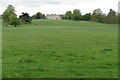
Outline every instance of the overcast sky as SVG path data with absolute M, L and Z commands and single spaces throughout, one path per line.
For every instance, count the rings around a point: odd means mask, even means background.
M 71 11 L 75 9 L 80 9 L 82 14 L 89 13 L 89 12 L 93 12 L 94 9 L 100 8 L 103 12 L 104 13 L 108 13 L 110 8 L 111 9 L 112 9 L 118 12 L 118 1 L 120 0 L 0 0 L 0 13 L 1 15 L 6 8 L 8 4 L 12 4 L 15 8 L 17 14 L 19 15 L 23 12 L 27 12 L 31 15 L 35 14 L 37 12 L 41 12 L 45 14 L 64 14 L 66 11 L 71 10 Z

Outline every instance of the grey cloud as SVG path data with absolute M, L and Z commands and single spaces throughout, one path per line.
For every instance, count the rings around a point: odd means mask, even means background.
M 15 6 L 15 8 L 25 7 L 26 9 L 30 9 L 30 13 L 31 11 L 31 9 L 35 9 L 42 8 L 39 10 L 43 9 L 43 11 L 47 13 L 49 11 L 45 10 L 46 8 L 49 9 L 52 5 L 52 8 L 56 8 L 61 9 L 61 13 L 62 11 L 65 12 L 67 10 L 71 10 L 77 8 L 81 9 L 81 7 L 84 12 L 87 11 L 89 11 L 84 9 L 90 9 L 88 10 L 90 11 L 95 8 L 103 8 L 104 11 L 108 10 L 109 8 L 113 8 L 117 10 L 116 7 L 117 6 L 116 3 L 120 0 L 0 0 L 0 8 L 1 8 L 0 10 L 2 10 L 7 7 L 8 4 L 13 4 L 11 5 Z M 87 8 L 86 4 L 87 5 L 90 7 Z M 54 10 L 57 12 L 57 9 Z M 120 8 L 119 11 L 120 13 Z M 112 4 L 113 2 L 113 6 Z M 23 10 L 22 8 L 21 10 Z M 20 11 L 19 9 L 18 11 Z M 100 4 L 102 5 L 99 5 Z
M 2 0 L 4 1 L 0 1 L 0 4 L 1 2 L 3 7 L 4 7 L 9 4 L 12 4 L 16 6 L 23 6 L 34 7 L 39 6 L 44 4 L 48 5 L 47 4 L 57 5 L 59 4 L 68 5 L 75 5 L 81 3 L 82 4 L 84 2 L 97 2 L 101 0 Z
M 3 0 L 5 1 L 0 1 L 1 4 L 2 2 L 1 6 L 4 7 L 5 7 L 10 4 L 11 4 L 16 7 L 16 6 L 20 6 L 33 7 L 37 7 L 43 5 L 44 4 L 48 5 L 46 4 L 58 5 L 56 4 L 60 4 L 62 3 L 58 0 L 38 0 L 40 1 L 36 0 L 14 0 L 16 1 L 10 0 Z
M 45 2 L 43 3 L 50 4 L 61 4 L 61 2 Z

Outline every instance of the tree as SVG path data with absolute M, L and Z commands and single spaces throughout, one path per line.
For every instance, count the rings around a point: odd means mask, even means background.
M 42 19 L 46 19 L 46 18 L 45 14 L 42 14 Z
M 104 23 L 104 21 L 106 17 L 105 13 L 104 15 L 103 13 L 100 17 L 99 15 L 98 22 L 103 23 Z
M 15 13 L 15 9 L 12 5 L 8 5 L 7 9 L 4 11 L 2 15 L 3 23 L 4 24 L 7 26 L 8 25 L 10 20 L 10 16 L 13 15 L 17 16 Z
M 40 13 L 42 12 L 37 12 L 36 14 L 31 17 L 34 19 L 45 19 L 45 14 Z
M 80 10 L 76 9 L 73 11 L 72 19 L 75 20 L 81 20 L 82 18 L 82 16 Z
M 32 20 L 28 13 L 24 13 L 23 11 L 22 15 L 19 16 L 19 17 L 23 23 L 31 23 Z
M 19 25 L 19 20 L 16 15 L 12 14 L 10 17 L 9 25 L 10 23 L 10 25 L 14 25 L 16 28 L 16 25 Z
M 2 19 L 2 15 L 0 15 L 0 19 Z
M 86 21 L 90 21 L 91 19 L 91 13 L 86 13 L 88 14 L 83 15 L 83 20 Z
M 70 20 L 72 19 L 72 12 L 71 11 L 67 11 L 65 14 L 65 19 Z
M 120 24 L 120 14 L 119 12 L 117 16 L 118 18 L 118 24 Z
M 96 9 L 93 11 L 91 21 L 99 22 L 103 22 L 101 21 L 102 19 L 102 12 L 100 8 Z
M 66 15 L 60 15 L 61 19 L 66 19 L 65 16 Z
M 111 9 L 110 10 L 110 11 L 106 17 L 104 21 L 106 23 L 117 23 L 118 22 L 118 18 L 115 11 Z
M 35 18 L 37 19 L 41 19 L 42 17 L 42 13 L 38 12 L 38 14 L 37 12 Z

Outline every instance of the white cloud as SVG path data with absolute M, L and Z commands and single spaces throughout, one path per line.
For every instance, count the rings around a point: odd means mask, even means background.
M 4 1 L 0 1 L 0 14 L 2 14 L 5 9 L 6 8 L 8 4 L 13 4 L 11 5 L 15 6 L 15 8 L 17 12 L 18 16 L 19 15 L 23 12 L 27 12 L 32 15 L 36 13 L 37 12 L 41 12 L 45 14 L 52 14 L 50 13 L 57 14 L 63 14 L 67 11 L 69 10 L 80 9 L 83 14 L 90 12 L 91 12 L 95 9 L 100 8 L 102 9 L 103 13 L 105 13 L 109 12 L 109 8 L 110 10 L 111 8 L 115 10 L 116 11 L 118 11 L 118 0 L 2 0 Z

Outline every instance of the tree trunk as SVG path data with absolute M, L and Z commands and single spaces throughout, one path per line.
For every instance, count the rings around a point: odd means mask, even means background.
M 15 25 L 14 25 L 15 27 L 17 26 Z

